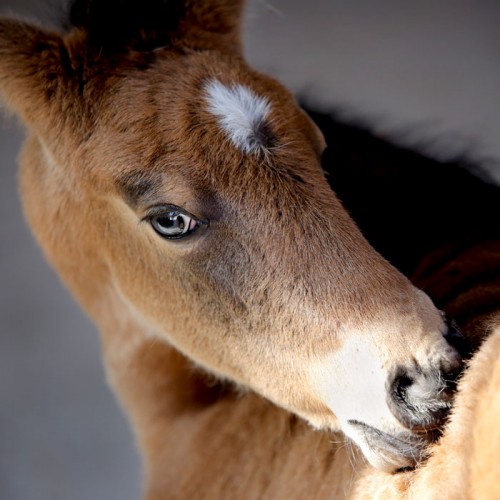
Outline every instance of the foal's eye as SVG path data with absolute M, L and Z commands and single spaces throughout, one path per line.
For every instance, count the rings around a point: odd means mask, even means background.
M 178 239 L 183 238 L 191 234 L 201 226 L 208 224 L 208 221 L 198 219 L 177 207 L 167 207 L 162 212 L 158 211 L 154 214 L 148 217 L 150 223 L 154 230 L 161 236 L 168 239 Z

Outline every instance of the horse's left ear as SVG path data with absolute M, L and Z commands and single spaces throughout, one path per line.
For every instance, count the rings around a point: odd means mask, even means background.
M 186 13 L 185 27 L 186 33 L 185 37 L 187 42 L 202 47 L 210 48 L 210 44 L 217 44 L 227 49 L 229 47 L 241 52 L 241 43 L 240 38 L 241 26 L 243 14 L 244 0 L 207 0 L 195 1 L 187 2 L 190 6 Z
M 102 56 L 131 52 L 147 52 L 164 47 L 198 49 L 240 50 L 240 28 L 244 0 L 73 0 L 70 12 L 70 25 L 85 34 L 84 42 L 87 48 L 96 51 Z

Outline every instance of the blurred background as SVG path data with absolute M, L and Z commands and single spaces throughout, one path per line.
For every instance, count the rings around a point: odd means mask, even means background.
M 424 149 L 430 155 L 448 157 L 467 153 L 483 162 L 495 178 L 500 179 L 500 3 L 494 0 L 422 0 L 418 2 L 341 0 L 249 0 L 244 33 L 247 57 L 256 68 L 278 77 L 315 109 L 336 110 L 346 118 L 364 121 L 378 134 Z M 0 124 L 0 499 L 11 500 L 130 500 L 140 498 L 141 467 L 127 423 L 106 383 L 100 356 L 98 334 L 45 263 L 23 219 L 17 191 L 17 158 L 24 132 L 15 119 L 2 112 Z M 50 23 L 58 9 L 53 0 L 0 0 L 0 14 L 13 13 Z M 492 214 L 492 224 L 498 223 L 498 214 Z

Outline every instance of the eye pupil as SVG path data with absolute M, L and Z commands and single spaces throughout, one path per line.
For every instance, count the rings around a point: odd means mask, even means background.
M 171 210 L 155 215 L 150 218 L 150 223 L 155 231 L 161 236 L 170 239 L 178 239 L 187 236 L 196 230 L 201 225 L 206 223 L 182 212 L 180 208 L 179 210 Z
M 186 223 L 185 219 L 182 215 L 173 213 L 166 216 L 162 216 L 157 218 L 157 224 L 163 228 L 167 231 L 173 232 L 180 231 L 184 230 Z

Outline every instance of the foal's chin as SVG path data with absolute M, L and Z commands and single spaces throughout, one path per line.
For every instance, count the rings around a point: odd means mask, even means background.
M 437 439 L 439 431 L 416 432 L 404 431 L 400 431 L 393 434 L 388 433 L 376 428 L 352 419 L 349 423 L 351 430 L 350 435 L 362 451 L 365 457 L 372 466 L 380 470 L 388 472 L 396 472 L 402 469 L 414 467 L 427 457 L 429 444 Z

